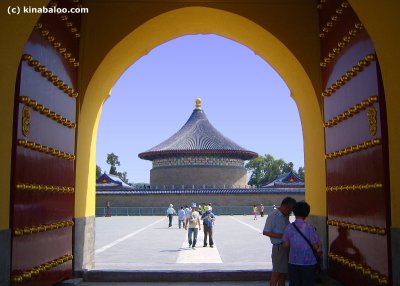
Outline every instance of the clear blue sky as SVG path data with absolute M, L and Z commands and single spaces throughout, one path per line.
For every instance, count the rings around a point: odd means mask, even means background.
M 194 35 L 181 37 L 158 46 L 127 69 L 113 87 L 111 95 L 105 103 L 99 125 L 97 143 L 97 163 L 103 171 L 109 171 L 109 167 L 106 163 L 107 154 L 112 152 L 120 157 L 121 166 L 117 166 L 117 171 L 128 173 L 129 183 L 148 182 L 152 162 L 139 159 L 137 155 L 164 141 L 180 129 L 190 116 L 195 106 L 195 98 L 202 97 L 202 107 L 209 120 L 220 132 L 240 145 L 261 155 L 270 154 L 277 159 L 281 158 L 288 162 L 293 162 L 296 170 L 304 164 L 303 142 L 301 126 L 297 107 L 285 83 L 270 65 L 247 47 L 228 39 L 214 35 Z

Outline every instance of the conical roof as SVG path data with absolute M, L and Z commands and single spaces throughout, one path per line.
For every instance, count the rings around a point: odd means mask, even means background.
M 255 157 L 259 155 L 242 147 L 223 135 L 208 121 L 207 117 L 201 107 L 201 99 L 196 99 L 196 107 L 188 120 L 181 129 L 169 138 L 156 146 L 138 155 L 141 159 L 151 160 L 172 155 L 195 154 L 211 154 L 239 158 L 247 160 Z

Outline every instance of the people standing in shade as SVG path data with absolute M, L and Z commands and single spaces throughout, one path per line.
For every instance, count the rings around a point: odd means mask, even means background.
M 201 219 L 203 221 L 204 237 L 204 242 L 203 247 L 207 247 L 207 236 L 208 238 L 209 244 L 212 249 L 214 245 L 213 238 L 213 224 L 215 220 L 215 217 L 213 213 L 212 212 L 212 208 L 209 206 L 207 206 L 205 211 L 206 212 L 202 214 Z
M 172 226 L 172 221 L 174 213 L 176 216 L 176 212 L 175 209 L 174 209 L 172 204 L 170 204 L 169 207 L 166 212 L 169 220 L 169 224 L 168 227 L 171 228 Z
M 178 211 L 178 223 L 179 229 L 181 229 L 181 225 L 183 224 L 183 228 L 185 228 L 185 220 L 186 216 L 185 211 L 183 207 L 182 205 Z
M 252 211 L 254 216 L 254 220 L 257 220 L 257 217 L 258 209 L 256 205 L 253 205 L 253 211 Z
M 284 198 L 279 207 L 274 209 L 268 216 L 264 227 L 263 234 L 269 237 L 273 245 L 272 250 L 272 261 L 273 267 L 271 275 L 270 284 L 272 286 L 284 286 L 286 278 L 288 271 L 288 250 L 283 247 L 283 241 L 282 239 L 284 230 L 289 223 L 289 217 L 296 203 L 294 199 L 290 197 Z
M 263 217 L 264 217 L 264 207 L 262 203 L 260 206 L 260 216 Z
M 316 229 L 305 221 L 310 212 L 310 207 L 308 203 L 302 201 L 295 204 L 293 211 L 296 218 L 295 222 L 287 226 L 283 235 L 284 247 L 289 249 L 289 286 L 303 286 L 301 285 L 313 286 L 315 279 L 315 268 L 321 253 L 321 243 L 318 235 L 315 230 Z
M 187 216 L 186 221 L 185 229 L 188 229 L 188 237 L 189 249 L 191 246 L 194 250 L 196 245 L 197 239 L 198 231 L 201 230 L 200 218 L 200 214 L 199 213 L 196 209 L 196 203 L 192 203 L 191 207 L 191 211 L 189 215 Z

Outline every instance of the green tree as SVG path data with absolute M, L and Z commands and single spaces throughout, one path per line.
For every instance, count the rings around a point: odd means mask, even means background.
M 124 173 L 119 172 L 118 171 L 116 175 L 121 179 L 121 180 L 127 184 L 128 184 L 127 172 L 122 172 Z
M 275 160 L 273 156 L 269 154 L 264 155 L 266 156 L 259 156 L 249 161 L 245 166 L 247 170 L 251 173 L 250 179 L 248 183 L 250 185 L 255 185 L 258 187 L 271 181 L 277 177 L 278 175 L 282 174 L 282 170 L 285 163 L 282 159 Z
M 109 174 L 116 175 L 118 175 L 116 169 L 116 165 L 120 166 L 120 162 L 118 156 L 113 153 L 109 153 L 111 154 L 107 154 L 107 159 L 106 163 L 110 165 L 110 169 Z
M 96 179 L 97 179 L 102 175 L 102 171 L 100 167 L 97 165 L 96 166 Z
M 257 157 L 252 159 L 248 162 L 246 163 L 245 168 L 249 171 L 251 172 L 250 178 L 248 184 L 250 185 L 254 185 L 259 186 L 261 182 L 265 175 L 265 161 L 264 157 L 259 156 Z
M 118 176 L 122 181 L 128 184 L 127 172 L 118 172 L 116 167 L 117 165 L 120 166 L 120 164 L 119 157 L 113 153 L 109 153 L 111 154 L 107 154 L 107 159 L 106 163 L 110 165 L 110 169 L 109 174 Z
M 297 174 L 298 176 L 299 177 L 304 180 L 305 178 L 305 176 L 304 167 L 299 167 L 298 170 Z
M 275 160 L 274 156 L 267 154 L 263 156 L 259 156 L 249 161 L 244 167 L 251 173 L 250 178 L 248 184 L 253 185 L 259 187 L 268 183 L 272 181 L 282 174 L 293 171 L 295 173 L 296 173 L 293 169 L 295 165 L 291 162 L 287 163 L 282 159 Z M 298 172 L 302 171 L 304 176 L 304 168 L 300 167 Z
M 294 170 L 293 171 L 294 164 L 291 162 L 287 163 L 284 163 L 282 167 L 282 173 L 284 173 L 293 172 Z

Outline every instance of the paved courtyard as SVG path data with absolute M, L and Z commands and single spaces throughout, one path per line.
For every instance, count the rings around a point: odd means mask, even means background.
M 199 232 L 196 249 L 189 248 L 187 240 L 187 231 L 178 228 L 177 219 L 175 215 L 172 228 L 168 228 L 168 221 L 166 216 L 136 216 L 96 217 L 96 234 L 95 267 L 84 280 L 80 279 L 70 282 L 66 281 L 63 285 L 95 286 L 124 286 L 171 285 L 186 286 L 190 285 L 241 286 L 253 286 L 270 285 L 265 279 L 248 279 L 260 281 L 235 281 L 232 275 L 247 273 L 252 273 L 258 277 L 260 272 L 264 273 L 271 271 L 271 245 L 268 237 L 261 235 L 267 217 L 254 220 L 252 215 L 243 215 L 239 216 L 217 216 L 214 228 L 214 236 L 215 248 L 203 247 L 203 231 Z M 137 275 L 150 278 L 148 275 L 157 275 L 162 278 L 167 274 L 183 276 L 185 272 L 195 276 L 217 272 L 223 275 L 231 275 L 227 281 L 214 281 L 212 277 L 206 282 L 199 281 L 195 278 L 186 282 L 168 282 L 162 279 L 157 281 L 139 280 L 149 282 L 132 282 L 138 280 L 129 278 Z M 325 282 L 318 285 L 341 286 L 343 285 L 326 276 Z
M 203 231 L 199 232 L 197 245 L 195 250 L 188 247 L 187 236 L 187 231 L 178 228 L 178 221 L 175 215 L 172 228 L 168 228 L 168 222 L 167 217 L 153 216 L 109 217 L 111 218 L 101 217 L 96 218 L 96 242 L 95 269 L 142 270 L 222 270 L 226 269 L 233 270 L 257 269 L 271 270 L 271 245 L 268 237 L 262 235 L 262 231 L 266 217 L 260 217 L 255 221 L 251 215 L 245 216 L 218 216 L 214 226 L 214 248 L 203 247 Z

